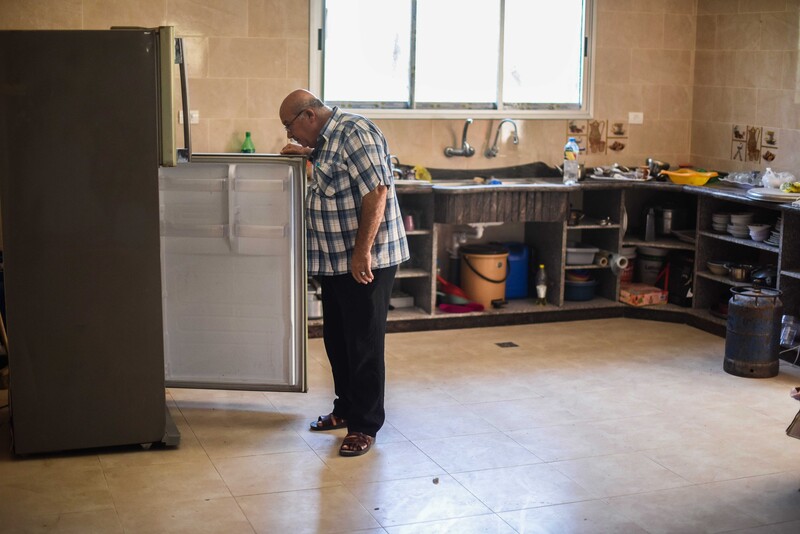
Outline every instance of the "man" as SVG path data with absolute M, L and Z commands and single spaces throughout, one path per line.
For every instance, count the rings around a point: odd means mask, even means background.
M 311 431 L 323 431 L 346 427 L 348 432 L 338 452 L 344 456 L 359 456 L 369 451 L 385 419 L 384 404 L 385 365 L 384 360 L 385 327 L 392 287 L 398 265 L 409 258 L 408 247 L 394 188 L 387 144 L 380 130 L 366 118 L 328 107 L 309 91 L 295 90 L 286 97 L 280 107 L 279 114 L 290 141 L 280 153 L 307 155 L 313 166 L 306 199 L 308 272 L 319 279 L 322 289 L 323 335 L 326 351 L 331 364 L 336 396 L 331 414 L 321 416 L 311 424 Z

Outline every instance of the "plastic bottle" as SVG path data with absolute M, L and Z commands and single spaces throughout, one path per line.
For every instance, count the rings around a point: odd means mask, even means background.
M 255 148 L 251 138 L 251 134 L 248 130 L 246 133 L 245 139 L 242 145 L 241 150 L 242 153 L 255 153 Z
M 570 137 L 564 148 L 563 175 L 563 183 L 569 185 L 573 185 L 578 183 L 579 175 L 579 167 L 578 158 L 580 151 L 580 149 L 574 137 Z
M 541 305 L 547 305 L 547 300 L 546 296 L 547 292 L 547 277 L 544 264 L 540 264 L 534 280 L 537 297 L 536 300 L 536 304 Z

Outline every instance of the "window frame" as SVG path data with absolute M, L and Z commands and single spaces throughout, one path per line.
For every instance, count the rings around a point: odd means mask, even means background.
M 527 119 L 570 119 L 591 118 L 594 106 L 595 40 L 596 17 L 595 0 L 586 0 L 586 10 L 584 21 L 585 48 L 583 61 L 582 104 L 580 108 L 532 109 L 523 109 L 516 107 L 506 107 L 501 104 L 498 109 L 465 108 L 461 109 L 405 108 L 353 108 L 341 107 L 345 111 L 352 112 L 373 119 L 493 119 L 504 118 Z M 309 0 L 309 90 L 321 96 L 323 87 L 323 16 L 324 0 Z M 499 52 L 502 66 L 503 45 L 501 39 Z M 498 76 L 498 84 L 502 84 L 502 76 Z M 501 20 L 501 37 L 503 29 Z

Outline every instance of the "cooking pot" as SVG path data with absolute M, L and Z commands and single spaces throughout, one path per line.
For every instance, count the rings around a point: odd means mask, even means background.
M 585 215 L 583 211 L 578 209 L 571 209 L 569 213 L 568 225 L 575 225 L 579 223 L 583 219 Z
M 777 268 L 772 265 L 766 265 L 753 270 L 751 277 L 754 285 L 759 285 L 774 288 L 776 287 L 777 279 Z
M 753 266 L 748 264 L 732 264 L 730 267 L 730 275 L 731 279 L 737 282 L 745 282 L 749 281 L 753 270 Z

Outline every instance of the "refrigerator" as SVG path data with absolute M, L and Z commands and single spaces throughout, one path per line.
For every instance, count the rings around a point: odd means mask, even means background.
M 181 387 L 305 392 L 306 388 L 306 267 L 303 204 L 305 188 L 305 158 L 269 155 L 193 154 L 191 162 L 159 170 L 164 301 L 165 374 L 168 387 Z
M 301 207 L 305 165 L 303 158 L 224 155 L 192 156 L 186 124 L 187 150 L 175 148 L 175 62 L 182 60 L 182 50 L 170 27 L 154 29 L 117 29 L 97 31 L 0 31 L 0 207 L 2 213 L 12 435 L 14 452 L 24 454 L 120 445 L 163 443 L 177 446 L 180 438 L 166 406 L 165 385 L 305 391 L 305 347 L 304 264 Z M 188 116 L 185 65 L 180 66 L 184 115 Z

